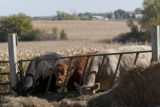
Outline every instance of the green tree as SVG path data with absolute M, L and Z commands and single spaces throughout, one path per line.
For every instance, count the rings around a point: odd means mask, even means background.
M 120 9 L 119 9 L 115 11 L 114 10 L 114 15 L 116 19 L 122 19 L 123 14 L 125 14 L 125 11 Z
M 41 33 L 39 30 L 33 30 L 29 32 L 26 32 L 22 35 L 21 35 L 19 39 L 22 41 L 38 41 L 42 39 L 40 39 Z
M 73 13 L 75 14 L 72 14 L 72 20 L 80 20 L 80 18 L 77 14 Z
M 57 10 L 57 15 L 56 19 L 59 20 L 63 20 L 62 12 L 58 11 Z
M 160 0 L 144 0 L 143 5 L 144 8 L 142 10 L 142 18 L 140 20 L 141 27 L 145 32 L 145 38 L 149 39 L 150 41 L 151 36 L 150 38 L 151 32 L 151 26 L 154 25 L 160 25 Z
M 160 0 L 144 0 L 143 6 L 144 8 L 142 11 L 143 16 L 141 20 L 140 21 L 143 27 L 145 28 L 146 25 L 147 27 L 154 24 L 154 25 L 158 25 L 156 24 L 160 25 Z
M 106 16 L 108 19 L 112 19 L 113 17 L 113 13 L 111 12 L 109 13 L 107 13 Z
M 58 39 L 59 33 L 59 31 L 57 27 L 54 27 L 52 30 L 53 34 L 55 37 L 55 39 Z
M 80 20 L 80 18 L 77 14 L 73 13 L 75 14 L 71 14 L 64 12 L 57 11 L 57 16 L 53 19 L 60 20 Z
M 22 35 L 27 32 L 29 32 L 33 29 L 32 28 L 31 20 L 27 18 L 24 14 L 17 14 L 19 15 L 14 15 L 2 18 L 0 21 L 0 42 L 4 42 L 7 41 L 8 34 L 12 33 L 16 33 L 18 37 L 18 38 Z
M 117 9 L 119 10 L 114 11 L 114 15 L 116 19 L 126 19 L 130 18 L 130 17 L 129 13 L 121 9 Z
M 88 18 L 88 20 L 92 20 L 92 14 L 87 12 L 85 14 Z
M 135 24 L 133 19 L 128 19 L 127 23 L 128 27 L 132 28 L 131 29 L 131 32 L 138 32 L 138 26 Z
M 92 20 L 93 18 L 91 13 L 79 13 L 78 15 L 80 18 L 80 20 Z
M 141 14 L 142 10 L 141 8 L 136 8 L 134 12 L 137 14 Z
M 68 38 L 66 33 L 64 29 L 62 29 L 60 33 L 60 39 L 63 40 L 67 40 Z

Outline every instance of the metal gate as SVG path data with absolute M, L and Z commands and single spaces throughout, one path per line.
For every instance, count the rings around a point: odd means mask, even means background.
M 138 58 L 139 54 L 143 53 L 147 53 L 152 52 L 152 50 L 149 50 L 145 51 L 140 51 L 126 52 L 112 53 L 98 54 L 88 55 L 74 56 L 60 57 L 56 58 L 44 59 L 37 59 L 40 60 L 54 60 L 54 62 L 56 62 L 56 60 L 60 59 L 64 59 L 69 58 L 70 60 L 70 62 L 67 70 L 67 74 L 65 78 L 65 83 L 66 85 L 66 81 L 70 70 L 70 68 L 73 58 L 80 58 L 85 57 L 87 58 L 86 61 L 83 71 L 83 75 L 84 77 L 84 72 L 86 69 L 87 63 L 88 65 L 88 60 L 90 57 L 99 56 L 103 56 L 102 65 L 104 62 L 104 60 L 106 56 L 113 55 L 119 55 L 119 57 L 115 73 L 113 79 L 112 84 L 114 83 L 115 77 L 118 70 L 119 65 L 123 55 L 128 54 L 136 54 L 133 65 L 135 65 Z M 18 61 L 19 69 L 20 76 L 19 79 L 21 82 L 22 84 L 24 80 L 24 72 L 25 72 L 23 68 L 23 63 L 28 61 L 32 61 L 32 59 L 27 59 L 29 60 L 20 60 Z M 46 92 L 47 94 L 50 86 L 50 84 L 52 77 L 53 72 L 52 72 L 51 72 L 48 84 L 46 88 Z M 6 83 L 0 83 L 0 88 L 1 86 L 10 85 L 10 83 L 8 82 L 4 82 Z M 9 72 L 7 72 L 1 73 L 0 71 L 0 76 L 7 75 L 9 75 Z M 9 92 L 5 93 L 1 93 L 0 91 L 0 95 L 7 95 L 11 93 Z M 2 63 L 9 63 L 9 61 L 0 61 L 0 65 Z M 53 70 L 54 72 L 54 69 L 55 63 L 53 65 Z M 63 90 L 65 86 L 66 87 L 64 84 L 63 88 Z

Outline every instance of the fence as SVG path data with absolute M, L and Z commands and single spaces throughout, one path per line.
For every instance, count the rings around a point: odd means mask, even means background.
M 2 76 L 9 76 L 11 74 L 8 72 L 0 72 L 0 78 L 2 78 Z M 10 85 L 10 81 L 6 81 L 8 82 L 1 82 L 0 85 L 2 89 L 2 86 L 9 86 Z M 0 64 L 8 64 L 10 62 L 8 61 L 0 61 Z M 4 93 L 0 93 L 0 95 L 9 95 L 11 93 L 9 92 L 4 92 L 6 93 L 2 92 Z
M 70 68 L 73 58 L 77 58 L 86 57 L 86 63 L 83 70 L 83 74 L 84 76 L 84 72 L 86 68 L 87 62 L 88 64 L 88 60 L 90 57 L 97 56 L 103 56 L 102 64 L 103 64 L 105 57 L 109 55 L 119 55 L 119 57 L 116 69 L 114 76 L 113 82 L 111 83 L 114 83 L 114 81 L 116 74 L 118 70 L 119 65 L 123 55 L 128 54 L 136 54 L 135 59 L 133 65 L 137 63 L 136 62 L 138 58 L 139 54 L 144 53 L 153 52 L 150 50 L 146 50 L 148 51 L 140 51 L 128 52 L 112 53 L 99 54 L 89 55 L 76 56 L 62 57 L 55 58 L 45 59 L 36 59 L 39 60 L 54 60 L 55 63 L 56 60 L 60 59 L 64 59 L 69 58 L 70 60 L 70 62 L 67 70 L 67 74 L 65 79 L 65 83 L 66 85 L 66 80 L 68 76 L 70 69 Z M 19 66 L 19 70 L 21 75 L 20 77 L 20 81 L 23 82 L 24 78 L 24 73 L 23 66 L 22 66 L 24 62 L 29 61 L 33 61 L 31 60 L 20 60 L 19 62 L 18 60 Z M 50 86 L 50 83 L 52 78 L 52 74 L 53 72 L 51 72 L 48 84 L 46 88 L 46 93 L 47 93 Z M 7 73 L 3 73 L 7 75 L 9 74 Z M 64 84 L 63 88 L 63 90 L 65 86 L 66 87 Z M 54 63 L 55 64 L 54 62 L 53 67 L 54 67 Z M 6 83 L 2 84 L 5 85 L 5 84 Z M 54 71 L 54 69 L 52 70 Z M 6 85 L 8 85 L 7 83 Z M 2 96 L 2 93 L 1 94 Z

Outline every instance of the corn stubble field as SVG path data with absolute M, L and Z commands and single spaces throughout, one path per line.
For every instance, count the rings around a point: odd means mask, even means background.
M 50 33 L 53 27 L 57 27 L 59 30 L 64 29 L 66 32 L 69 39 L 64 41 L 49 41 L 23 42 L 19 42 L 17 48 L 18 59 L 29 59 L 35 57 L 33 56 L 38 56 L 44 54 L 48 52 L 56 52 L 61 55 L 64 56 L 69 56 L 73 55 L 77 53 L 82 53 L 90 51 L 99 51 L 110 48 L 116 48 L 120 47 L 124 45 L 139 45 L 136 43 L 129 43 L 125 44 L 111 43 L 109 44 L 100 42 L 98 41 L 109 39 L 111 39 L 123 33 L 129 32 L 130 30 L 125 21 L 43 21 L 39 20 L 41 21 L 33 21 L 33 24 L 34 28 L 47 33 Z M 6 43 L 0 43 L 0 61 L 4 61 L 8 60 L 8 44 Z M 0 64 L 0 72 L 4 72 L 8 71 L 8 65 L 4 66 L 4 64 Z M 3 82 L 8 81 L 7 76 L 4 76 L 0 78 L 0 82 L 5 81 Z M 6 88 L 5 86 L 3 90 L 2 86 L 0 89 L 1 93 Z M 23 103 L 24 98 L 20 98 Z M 31 101 L 38 101 L 35 99 Z M 12 104 L 15 101 L 11 101 Z M 32 97 L 29 99 L 33 99 Z
M 57 27 L 60 30 L 64 28 L 67 33 L 69 38 L 72 39 L 78 39 L 82 40 L 87 39 L 93 40 L 102 39 L 111 38 L 120 34 L 121 33 L 122 33 L 130 31 L 129 27 L 127 26 L 125 21 L 33 21 L 34 28 L 38 29 L 45 32 L 51 32 L 51 30 L 53 27 Z
M 100 50 L 107 48 L 112 47 L 116 48 L 120 44 L 108 44 L 99 42 L 99 41 L 112 38 L 118 36 L 119 34 L 129 32 L 130 30 L 125 21 L 33 21 L 33 28 L 38 29 L 47 33 L 50 33 L 52 28 L 56 27 L 60 30 L 64 28 L 66 32 L 69 39 L 70 40 L 62 41 L 50 41 L 30 42 L 19 42 L 18 45 L 17 50 L 19 60 L 20 59 L 32 58 L 34 56 L 40 55 L 45 53 L 48 52 L 54 51 L 62 55 L 72 55 L 76 53 L 89 51 Z M 8 49 L 8 44 L 6 43 L 0 43 L 0 60 L 8 60 L 8 52 L 7 47 Z

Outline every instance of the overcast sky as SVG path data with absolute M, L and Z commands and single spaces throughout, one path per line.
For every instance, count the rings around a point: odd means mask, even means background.
M 91 12 L 97 13 L 104 12 L 108 12 L 113 11 L 117 9 L 122 9 L 128 11 L 132 11 L 136 8 L 138 7 L 142 7 L 143 0 L 0 0 L 0 16 L 9 15 L 20 13 L 25 13 L 26 15 L 33 16 L 47 16 L 56 15 L 56 11 L 62 11 L 70 13 Z

